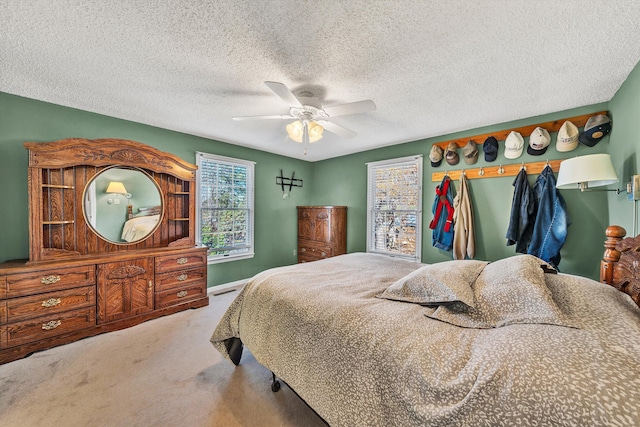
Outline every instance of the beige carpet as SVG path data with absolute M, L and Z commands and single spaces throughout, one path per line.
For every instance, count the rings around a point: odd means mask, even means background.
M 79 426 L 325 426 L 324 422 L 285 385 L 275 394 L 270 389 L 271 374 L 245 349 L 240 366 L 236 367 L 221 356 L 209 343 L 209 339 L 223 312 L 237 294 L 237 291 L 210 297 L 209 307 L 183 312 L 144 323 L 128 329 L 92 337 L 46 351 L 38 352 L 27 358 L 0 366 L 0 427 Z

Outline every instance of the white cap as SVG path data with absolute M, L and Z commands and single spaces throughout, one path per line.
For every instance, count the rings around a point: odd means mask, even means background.
M 507 137 L 505 141 L 505 149 L 504 154 L 505 158 L 510 159 L 515 159 L 521 156 L 524 148 L 524 140 L 520 133 L 513 130 Z
M 556 148 L 558 152 L 566 152 L 574 150 L 578 145 L 578 141 L 579 131 L 577 127 L 570 121 L 565 121 L 559 130 L 557 137 Z
M 529 141 L 529 145 L 527 148 L 527 153 L 531 155 L 541 155 L 545 153 L 550 143 L 550 136 L 547 130 L 541 127 L 536 127 L 530 136 Z

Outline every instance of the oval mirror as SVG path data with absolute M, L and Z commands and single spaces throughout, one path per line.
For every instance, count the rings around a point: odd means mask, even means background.
M 86 222 L 100 237 L 114 244 L 131 244 L 139 242 L 150 236 L 160 224 L 163 213 L 162 197 L 160 189 L 154 179 L 141 169 L 122 166 L 113 166 L 103 170 L 92 178 L 85 188 L 83 196 L 83 211 Z

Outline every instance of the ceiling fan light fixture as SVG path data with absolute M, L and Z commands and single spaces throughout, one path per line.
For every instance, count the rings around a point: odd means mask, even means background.
M 295 142 L 302 143 L 304 138 L 304 124 L 301 120 L 297 120 L 293 122 L 286 125 L 286 130 L 289 137 Z M 313 143 L 319 140 L 323 137 L 323 127 L 318 123 L 314 121 L 310 121 L 307 127 L 308 129 L 309 143 Z

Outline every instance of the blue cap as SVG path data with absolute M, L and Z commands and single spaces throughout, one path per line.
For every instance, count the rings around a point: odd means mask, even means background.
M 492 162 L 496 160 L 498 153 L 498 142 L 492 135 L 484 141 L 483 146 L 484 157 L 486 162 Z

